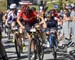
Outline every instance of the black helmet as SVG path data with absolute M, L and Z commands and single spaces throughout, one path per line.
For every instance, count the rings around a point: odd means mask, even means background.
M 31 10 L 36 11 L 36 8 L 35 7 L 31 7 Z

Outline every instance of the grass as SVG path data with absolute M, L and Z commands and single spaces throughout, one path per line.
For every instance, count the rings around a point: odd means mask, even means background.
M 6 9 L 6 2 L 7 4 L 6 0 L 0 0 L 0 10 L 4 12 Z
M 0 0 L 0 10 L 2 10 L 4 12 L 6 10 L 7 4 L 6 5 L 7 1 L 6 3 L 7 0 Z M 52 9 L 53 8 L 53 4 L 59 4 L 59 2 L 53 2 L 55 3 L 51 3 L 47 4 L 48 8 L 48 10 Z M 37 5 L 34 5 L 32 6 L 36 7 L 37 11 L 39 9 Z M 70 3 L 67 1 L 63 0 L 63 3 Z M 69 0 L 74 3 L 75 3 L 75 0 Z M 45 1 L 49 1 L 51 0 L 47 0 Z

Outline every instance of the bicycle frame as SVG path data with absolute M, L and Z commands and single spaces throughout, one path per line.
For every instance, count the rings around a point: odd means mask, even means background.
M 32 38 L 30 44 L 29 54 L 30 54 L 31 46 L 32 42 L 34 44 L 34 48 L 33 51 L 35 56 L 34 59 L 35 60 L 37 59 L 37 54 L 39 59 L 39 60 L 43 60 L 44 53 L 43 49 L 42 44 L 43 43 L 39 37 L 42 37 L 38 35 L 39 30 L 38 32 L 37 29 L 34 33 L 32 30 L 31 35 Z M 29 60 L 31 60 L 30 55 L 29 56 Z

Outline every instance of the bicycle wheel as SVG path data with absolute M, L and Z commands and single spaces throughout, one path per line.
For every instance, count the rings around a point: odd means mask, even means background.
M 30 42 L 28 54 L 28 60 L 36 60 L 37 56 L 36 58 L 37 54 L 36 51 L 36 47 L 35 40 L 33 38 Z M 34 48 L 32 48 L 32 44 L 34 44 Z
M 37 44 L 38 42 L 37 49 L 39 60 L 43 60 L 44 56 L 44 51 L 43 42 L 39 40 L 36 41 L 38 41 Z
M 22 41 L 18 39 L 18 35 L 16 33 L 16 37 L 15 35 L 16 39 L 15 37 L 15 47 L 18 59 L 19 58 L 21 57 L 21 53 Z

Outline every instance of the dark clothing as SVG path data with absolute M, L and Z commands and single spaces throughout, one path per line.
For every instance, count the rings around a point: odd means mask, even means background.
M 70 12 L 67 12 L 66 15 L 68 17 L 70 17 Z
M 25 25 L 27 33 L 28 32 L 30 32 L 30 29 L 33 27 L 31 26 L 35 26 L 35 24 L 39 22 L 36 18 L 32 23 L 26 23 Z
M 0 25 L 2 23 L 3 19 L 2 20 L 3 15 L 2 11 L 1 13 L 0 11 Z
M 2 34 L 1 33 L 2 31 L 0 26 L 0 59 L 7 60 L 8 60 L 5 50 L 5 49 L 2 43 L 1 38 L 2 40 Z
M 57 29 L 57 20 L 54 20 L 53 16 L 51 19 L 46 22 L 47 23 L 47 27 L 50 28 L 56 27 Z
M 2 16 L 3 18 L 3 12 L 0 12 L 0 25 L 2 29 L 3 27 L 3 21 Z

